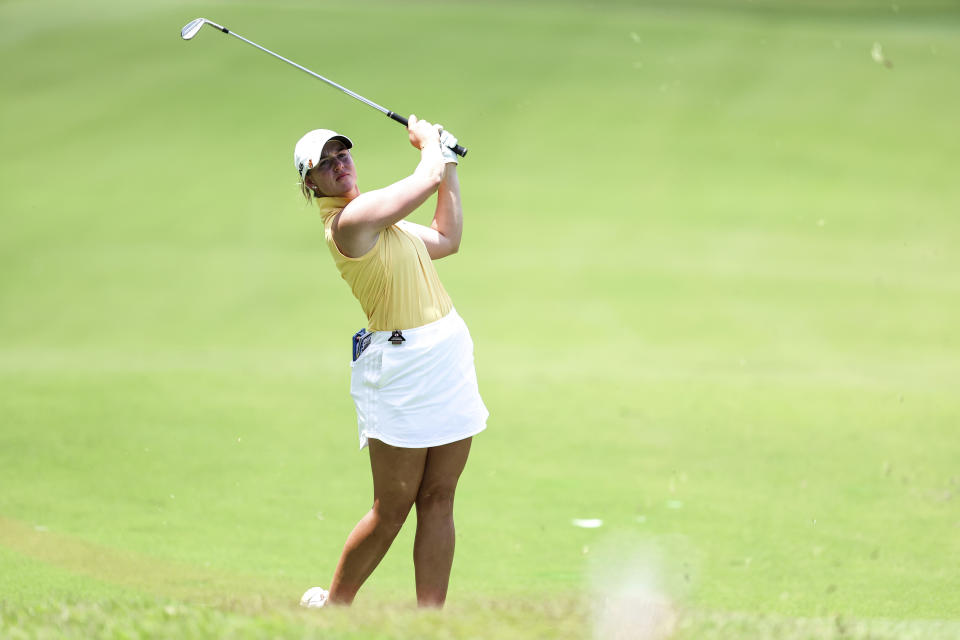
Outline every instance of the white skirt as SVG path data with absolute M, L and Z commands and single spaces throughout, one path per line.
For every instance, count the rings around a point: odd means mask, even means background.
M 360 448 L 366 447 L 368 438 L 373 438 L 395 447 L 422 448 L 444 445 L 473 436 L 485 429 L 489 414 L 479 394 L 474 364 L 473 345 L 467 326 L 454 309 L 444 318 L 426 325 L 402 331 L 405 341 L 398 345 L 389 342 L 392 331 L 374 331 L 370 344 L 352 365 L 351 392 L 357 411 Z

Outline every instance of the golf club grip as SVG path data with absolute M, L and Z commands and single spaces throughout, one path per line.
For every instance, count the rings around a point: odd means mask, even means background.
M 390 118 L 400 123 L 407 128 L 408 125 L 408 119 L 394 112 L 390 111 L 387 114 Z M 466 148 L 458 144 L 452 149 L 458 156 L 465 157 L 468 151 Z

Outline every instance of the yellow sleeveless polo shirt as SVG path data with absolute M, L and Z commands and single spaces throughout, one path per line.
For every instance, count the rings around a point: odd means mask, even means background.
M 381 331 L 410 329 L 430 323 L 445 317 L 454 306 L 444 287 L 422 240 L 404 227 L 408 223 L 402 221 L 381 231 L 373 248 L 361 257 L 351 258 L 342 254 L 334 241 L 331 227 L 333 219 L 350 201 L 345 198 L 322 197 L 317 199 L 325 227 L 325 238 L 337 268 L 364 310 L 371 331 Z

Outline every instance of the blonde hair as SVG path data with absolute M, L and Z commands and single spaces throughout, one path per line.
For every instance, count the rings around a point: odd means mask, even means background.
M 306 185 L 306 181 L 305 177 L 298 182 L 299 188 L 307 203 L 308 204 L 312 204 L 313 199 L 315 195 L 314 191 Z
M 303 178 L 298 183 L 301 193 L 308 204 L 312 204 L 314 199 L 317 198 L 326 197 L 324 194 L 320 193 L 318 188 L 315 186 L 312 188 L 306 184 L 306 173 Z M 307 174 L 309 172 L 308 168 Z

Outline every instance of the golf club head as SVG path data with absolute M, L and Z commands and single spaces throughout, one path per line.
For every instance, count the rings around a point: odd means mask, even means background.
M 195 37 L 196 35 L 205 24 L 209 24 L 214 27 L 223 32 L 228 34 L 228 30 L 224 27 L 206 19 L 202 18 L 198 18 L 191 21 L 182 28 L 181 33 L 181 37 L 185 40 L 189 40 Z

